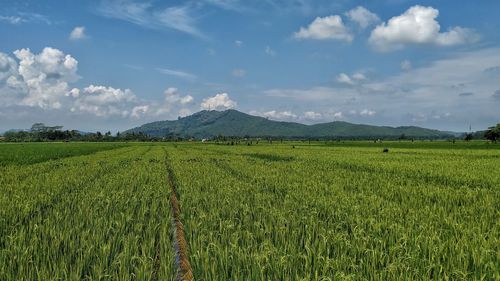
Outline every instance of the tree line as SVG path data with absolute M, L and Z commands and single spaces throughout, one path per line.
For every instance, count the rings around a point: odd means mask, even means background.
M 180 141 L 185 139 L 174 134 L 170 134 L 167 136 L 151 136 L 141 132 L 135 133 L 127 133 L 123 134 L 119 132 L 114 135 L 109 131 L 104 133 L 99 132 L 91 133 L 86 133 L 75 130 L 62 130 L 63 126 L 47 126 L 42 123 L 36 123 L 28 130 L 4 132 L 3 139 L 9 142 L 37 142 L 60 141 L 85 141 L 94 142 L 133 141 Z M 500 123 L 495 126 L 490 127 L 485 131 L 480 131 L 473 133 L 466 133 L 463 138 L 467 141 L 474 139 L 486 139 L 495 142 L 500 141 Z M 212 139 L 217 142 L 234 141 L 237 139 L 241 141 L 241 137 L 227 137 L 220 135 Z M 407 139 L 406 135 L 401 135 L 398 139 Z M 366 140 L 371 138 L 353 138 Z M 264 138 L 264 140 L 270 140 L 273 138 Z M 278 138 L 278 140 L 283 140 L 283 138 Z M 249 137 L 244 139 L 251 139 Z
M 47 126 L 42 123 L 34 123 L 30 130 L 12 131 L 8 131 L 3 134 L 4 140 L 10 142 L 39 142 L 62 141 L 77 141 L 100 142 L 127 141 L 157 141 L 166 140 L 163 138 L 149 136 L 143 133 L 130 133 L 122 134 L 119 132 L 114 135 L 109 131 L 104 133 L 98 131 L 94 133 L 87 133 L 75 130 L 62 130 L 63 126 Z

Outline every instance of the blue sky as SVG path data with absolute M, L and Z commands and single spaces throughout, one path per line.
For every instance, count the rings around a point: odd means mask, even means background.
M 456 131 L 483 129 L 500 121 L 500 17 L 500 1 L 436 1 L 383 0 L 377 1 L 345 1 L 277 0 L 244 1 L 236 0 L 152 1 L 114 0 L 94 1 L 2 1 L 0 7 L 0 122 L 0 131 L 12 128 L 25 128 L 38 121 L 86 130 L 122 130 L 151 121 L 173 119 L 204 109 L 222 110 L 231 108 L 276 120 L 292 121 L 310 124 L 337 120 L 378 125 L 412 125 Z

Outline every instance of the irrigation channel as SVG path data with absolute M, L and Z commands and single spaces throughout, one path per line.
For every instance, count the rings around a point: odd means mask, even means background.
M 175 255 L 176 279 L 178 281 L 190 281 L 194 280 L 193 273 L 189 262 L 187 249 L 188 249 L 187 243 L 185 237 L 184 227 L 181 221 L 181 212 L 178 197 L 177 187 L 173 170 L 169 160 L 168 154 L 165 150 L 165 160 L 167 171 L 168 182 L 170 189 L 170 205 L 171 205 L 173 236 L 172 238 Z

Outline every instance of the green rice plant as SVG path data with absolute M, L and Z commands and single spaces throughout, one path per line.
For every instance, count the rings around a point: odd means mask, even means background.
M 35 144 L 25 151 L 21 146 L 6 150 L 10 144 L 0 145 L 0 241 L 0 280 L 176 280 L 179 272 L 176 267 L 176 229 L 181 225 L 192 273 L 195 280 L 499 280 L 500 210 L 500 156 L 498 145 L 479 143 L 417 142 L 326 142 L 243 145 L 230 146 L 189 143 L 161 144 L 138 143 L 128 144 L 74 144 L 74 150 L 65 144 Z M 382 153 L 381 146 L 390 148 L 389 153 Z
M 6 143 L 4 144 L 0 144 L 0 167 L 9 164 L 20 164 L 18 165 L 30 164 L 67 157 L 91 154 L 99 151 L 103 151 L 123 147 L 127 144 L 119 143 Z
M 169 194 L 165 174 L 163 150 L 159 147 L 136 146 L 101 152 L 91 155 L 61 159 L 57 166 L 52 162 L 34 164 L 22 167 L 27 177 L 19 181 L 8 180 L 11 176 L 15 178 L 16 169 L 8 170 L 9 174 L 2 174 L 2 181 L 8 183 L 0 188 L 0 195 L 2 206 L 0 226 L 2 233 L 0 247 L 0 280 L 79 280 L 83 279 L 150 280 L 154 276 L 159 280 L 169 280 L 173 274 L 173 257 L 171 249 L 168 199 Z
M 203 146 L 186 144 L 170 150 L 179 186 L 183 216 L 195 277 L 204 280 L 346 280 L 498 280 L 498 261 L 499 229 L 498 218 L 500 177 L 498 151 L 476 149 L 472 151 L 467 150 L 411 148 L 391 149 L 391 153 L 383 155 L 377 147 L 363 147 L 299 146 L 295 149 L 285 146 Z

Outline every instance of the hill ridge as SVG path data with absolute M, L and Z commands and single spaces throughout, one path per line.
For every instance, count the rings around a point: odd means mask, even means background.
M 164 137 L 175 136 L 182 137 L 211 138 L 221 135 L 239 137 L 272 137 L 295 138 L 397 138 L 403 135 L 409 138 L 450 138 L 454 136 L 448 132 L 414 126 L 400 126 L 396 127 L 356 124 L 343 121 L 335 121 L 308 125 L 295 122 L 277 121 L 262 117 L 252 115 L 232 109 L 223 111 L 209 110 L 202 110 L 191 115 L 174 120 L 157 121 L 145 124 L 128 130 L 123 133 L 142 133 L 153 136 Z

